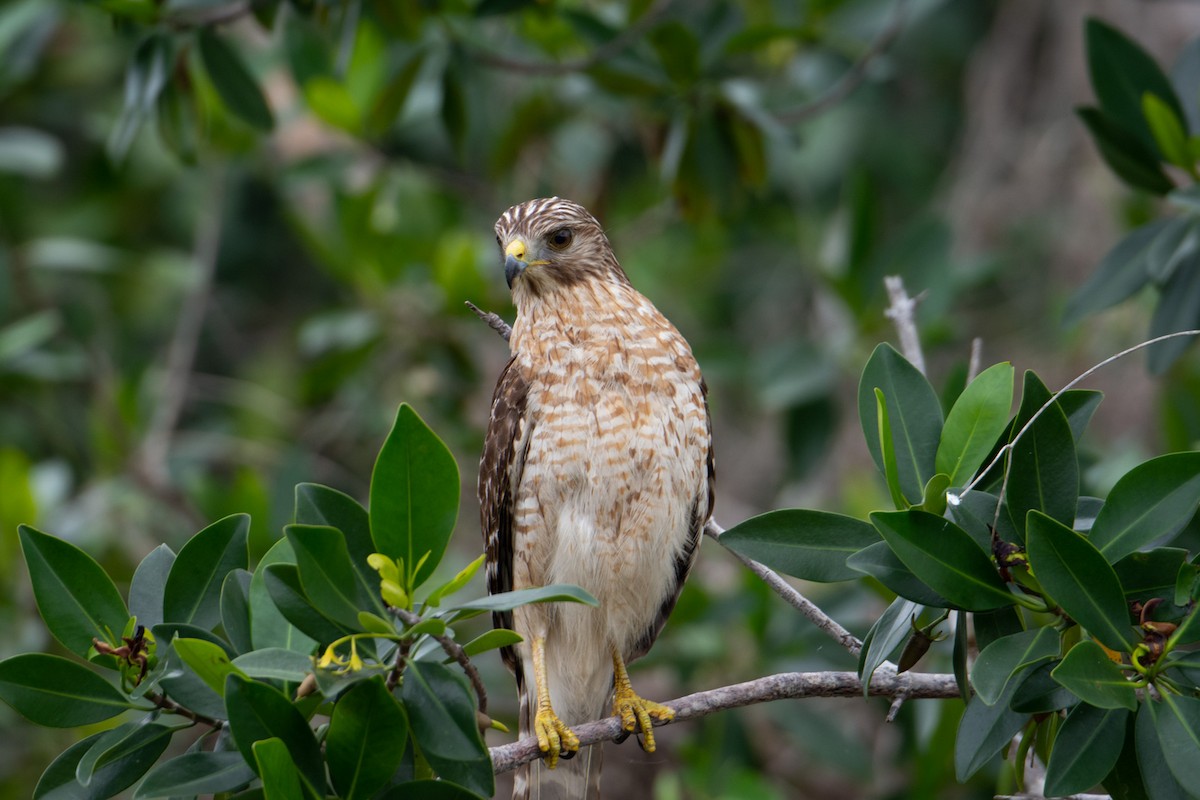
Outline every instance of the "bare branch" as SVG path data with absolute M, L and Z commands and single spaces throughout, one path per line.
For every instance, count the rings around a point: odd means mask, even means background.
M 485 312 L 470 301 L 465 301 L 465 305 L 469 308 L 483 321 L 487 324 L 507 341 L 511 338 L 511 326 L 498 315 L 493 312 Z
M 686 696 L 664 704 L 675 712 L 674 723 L 710 715 L 719 711 L 777 700 L 811 697 L 853 697 L 862 695 L 862 686 L 856 674 L 849 672 L 821 672 L 817 673 L 782 673 Z M 893 696 L 903 689 L 913 699 L 948 699 L 958 697 L 959 693 L 953 674 L 907 674 L 899 677 L 892 668 L 883 667 L 871 679 L 869 694 L 873 696 Z M 516 742 L 491 748 L 490 753 L 496 774 L 509 771 L 541 756 L 535 737 L 529 737 Z M 572 727 L 582 745 L 615 740 L 626 734 L 618 717 L 609 718 Z M 655 719 L 655 726 L 669 723 Z
M 966 379 L 967 384 L 973 381 L 975 377 L 979 374 L 981 363 L 983 342 L 981 337 L 974 337 L 971 342 Z
M 477 696 L 477 704 L 479 712 L 483 717 L 487 717 L 487 707 L 488 703 L 487 692 L 480 675 L 477 669 L 460 645 L 449 637 L 442 634 L 430 634 L 441 646 L 448 656 L 456 661 L 462 668 L 468 677 Z M 411 627 L 423 621 L 422 617 L 406 609 L 395 607 L 389 607 L 390 611 L 407 625 Z
M 832 637 L 853 655 L 857 656 L 862 648 L 862 642 L 800 593 L 772 569 L 729 548 L 725 548 L 757 575 L 774 591 L 820 629 Z M 720 534 L 724 532 L 720 525 L 710 519 L 705 528 L 704 533 L 720 543 Z
M 886 276 L 884 280 L 890 301 L 889 307 L 884 314 L 895 323 L 899 337 L 902 352 L 906 359 L 923 374 L 927 373 L 915 320 L 915 311 L 921 296 L 914 298 L 909 297 L 900 276 Z

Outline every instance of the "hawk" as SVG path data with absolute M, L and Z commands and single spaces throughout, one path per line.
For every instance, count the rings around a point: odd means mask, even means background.
M 688 344 L 672 324 L 628 281 L 598 221 L 579 204 L 555 197 L 529 201 L 506 210 L 494 227 L 517 313 L 510 337 L 511 356 L 496 385 L 480 468 L 479 491 L 490 593 L 561 583 L 580 585 L 600 600 L 597 608 L 574 604 L 537 604 L 494 615 L 496 626 L 515 629 L 525 640 L 502 654 L 519 687 L 521 735 L 535 734 L 545 758 L 518 772 L 513 798 L 595 798 L 599 789 L 600 746 L 591 747 L 571 762 L 581 745 L 569 726 L 606 716 L 606 705 L 630 732 L 641 729 L 644 750 L 654 751 L 653 719 L 670 720 L 672 710 L 635 694 L 625 666 L 648 651 L 672 610 L 697 554 L 700 537 L 713 507 L 713 453 L 705 383 Z

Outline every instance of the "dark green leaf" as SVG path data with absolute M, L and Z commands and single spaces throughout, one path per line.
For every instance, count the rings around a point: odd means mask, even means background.
M 806 580 L 822 582 L 849 580 L 859 577 L 859 573 L 846 565 L 846 557 L 880 540 L 879 535 L 869 523 L 843 515 L 807 509 L 783 509 L 753 517 L 725 531 L 720 538 L 720 543 L 732 550 L 786 574 Z
M 317 642 L 291 624 L 278 609 L 271 597 L 266 582 L 265 569 L 273 564 L 295 565 L 295 555 L 287 538 L 282 538 L 273 545 L 258 563 L 251 581 L 249 596 L 252 641 L 256 649 L 277 647 L 310 654 Z
M 275 606 L 286 620 L 304 634 L 316 642 L 327 644 L 350 632 L 316 610 L 303 592 L 298 568 L 292 564 L 275 563 L 266 567 L 263 575 L 265 586 Z
M 168 645 L 177 637 L 201 640 L 221 648 L 229 658 L 233 658 L 236 654 L 232 647 L 224 640 L 211 631 L 197 626 L 175 623 L 163 623 L 151 629 L 155 639 L 163 645 Z
M 93 558 L 72 544 L 22 524 L 17 531 L 28 568 L 38 609 L 50 632 L 67 650 L 86 659 L 94 637 L 116 645 L 129 617 L 129 613 L 113 582 Z
M 1072 296 L 1067 305 L 1064 320 L 1068 325 L 1076 322 L 1085 315 L 1102 311 L 1127 299 L 1145 286 L 1149 281 L 1146 259 L 1155 240 L 1172 222 L 1168 219 L 1161 219 L 1149 223 L 1130 232 L 1107 253 L 1086 283 Z
M 912 621 L 922 610 L 921 606 L 911 601 L 898 597 L 872 626 L 864 640 L 859 659 L 858 673 L 863 686 L 863 696 L 867 696 L 871 678 L 878 667 L 888 660 L 906 639 L 912 630 Z
M 1054 679 L 1085 702 L 1096 707 L 1106 709 L 1123 708 L 1136 711 L 1138 701 L 1134 684 L 1127 679 L 1119 666 L 1110 660 L 1102 647 L 1091 640 L 1082 640 L 1074 646 L 1052 672 Z
M 1028 719 L 1027 715 L 1010 710 L 1009 701 L 1019 682 L 1013 681 L 1009 685 L 1004 694 L 994 705 L 987 705 L 977 695 L 968 703 L 959 724 L 955 745 L 954 762 L 957 781 L 964 782 L 984 766 L 1003 748 L 1008 744 Z
M 114 687 L 89 668 L 61 657 L 36 652 L 11 657 L 0 662 L 0 698 L 32 722 L 49 727 L 76 727 L 106 720 L 126 710 L 139 708 Z
M 467 689 L 456 675 L 442 664 L 413 660 L 406 671 L 402 688 L 402 699 L 407 710 L 414 738 L 420 745 L 421 751 L 436 772 L 486 797 L 494 794 L 494 780 L 490 758 L 479 732 L 474 703 Z
M 468 124 L 466 94 L 461 68 L 456 65 L 462 60 L 453 58 L 447 60 L 442 76 L 441 87 L 442 92 L 441 119 L 445 131 L 456 153 L 461 154 L 466 136 Z
M 1073 524 L 1077 505 L 1079 481 L 1078 463 L 1072 431 L 1061 407 L 1056 403 L 1046 408 L 1031 424 L 1014 444 L 1009 459 L 1009 483 L 1005 500 L 1013 523 L 1019 535 L 1024 533 L 1028 511 L 1035 509 L 1067 525 Z M 1023 400 L 1022 411 L 1028 408 Z
M 179 704 L 197 713 L 216 719 L 224 719 L 226 714 L 224 701 L 221 695 L 215 691 L 188 667 L 174 647 L 160 647 L 158 652 L 161 663 L 162 674 L 159 683 L 165 694 Z M 163 637 L 160 641 L 169 642 L 171 638 Z
M 253 651 L 249 602 L 249 588 L 252 577 L 251 573 L 243 569 L 237 569 L 227 574 L 221 590 L 220 607 L 222 626 L 226 635 L 237 652 L 243 653 Z
M 440 562 L 457 517 L 460 485 L 457 467 L 448 449 L 407 404 L 401 404 L 393 427 L 380 452 L 372 474 L 370 496 L 370 518 L 372 535 L 378 552 L 393 558 L 402 558 L 411 576 L 411 590 L 425 581 Z M 412 575 L 417 562 L 430 553 L 419 571 Z
M 125 74 L 124 101 L 122 112 L 108 140 L 107 148 L 110 160 L 119 162 L 124 158 L 143 123 L 150 117 L 160 93 L 170 77 L 174 56 L 173 38 L 163 33 L 154 33 L 144 39 L 137 48 Z
M 1200 787 L 1200 699 L 1188 696 L 1163 695 L 1163 705 L 1156 708 L 1155 726 L 1164 758 L 1172 773 L 1182 787 Z
M 247 569 L 247 540 L 250 522 L 249 515 L 237 514 L 219 520 L 194 535 L 181 549 L 172 566 L 166 582 L 163 601 L 165 622 L 186 623 L 210 629 L 220 621 L 220 591 L 226 576 L 235 569 Z
M 1054 712 L 1077 705 L 1079 701 L 1074 694 L 1053 679 L 1051 672 L 1055 665 L 1051 663 L 1041 663 L 1026 672 L 1016 681 L 1018 685 L 1009 702 L 1010 709 L 1025 714 L 1041 714 Z
M 897 460 L 899 483 L 905 497 L 911 500 L 920 499 L 925 483 L 936 473 L 935 460 L 943 423 L 941 408 L 935 392 L 923 375 L 888 344 L 881 344 L 874 351 L 863 372 L 859 386 L 858 399 L 860 419 L 869 449 L 880 472 L 884 472 L 883 450 L 880 443 L 875 388 L 883 392 Z
M 189 76 L 185 79 L 177 77 L 167 84 L 159 95 L 155 111 L 158 133 L 161 140 L 182 162 L 189 164 L 195 164 L 199 144 L 200 118 L 197 108 L 197 102 L 194 88 L 190 82 L 190 73 L 184 72 Z M 186 67 L 186 60 L 181 66 Z
M 445 780 L 419 780 L 400 784 L 390 788 L 379 796 L 378 800 L 410 800 L 415 797 L 421 800 L 482 800 L 482 796 Z
M 326 751 L 332 783 L 339 796 L 351 800 L 370 797 L 387 783 L 398 767 L 408 739 L 407 720 L 403 711 L 386 687 L 382 678 L 378 677 L 358 684 L 341 696 L 333 711 L 326 740 Z
M 551 585 L 494 594 L 487 597 L 449 606 L 450 609 L 475 609 L 487 611 L 507 611 L 522 605 L 533 603 L 556 602 L 575 602 L 598 607 L 598 601 L 589 593 L 577 586 L 564 584 Z
M 171 798 L 202 794 L 214 794 L 237 789 L 247 784 L 255 778 L 255 774 L 239 752 L 234 751 L 188 753 L 174 758 L 159 765 L 150 771 L 135 793 L 135 800 L 149 800 L 153 798 Z
M 137 618 L 138 623 L 148 628 L 163 622 L 163 596 L 166 580 L 176 555 L 166 544 L 160 544 L 144 557 L 136 569 L 130 583 L 129 592 L 129 612 Z
M 126 786 L 132 783 L 149 769 L 167 747 L 175 730 L 164 725 L 148 722 L 149 717 L 145 717 L 142 721 L 126 723 L 102 734 L 80 759 L 76 767 L 75 777 L 80 786 L 91 788 L 101 773 L 114 764 L 125 764 L 121 774 L 129 780 Z
M 491 650 L 514 645 L 524 641 L 522 637 L 513 631 L 505 629 L 492 629 L 471 640 L 463 646 L 464 653 L 468 656 L 474 656 Z
M 992 548 L 992 527 L 994 522 L 997 535 L 1005 541 L 1012 542 L 1020 541 L 1005 508 L 1001 508 L 998 516 L 996 512 L 996 507 L 999 501 L 995 495 L 976 489 L 959 497 L 958 502 L 948 506 L 949 518 L 967 532 L 979 547 L 989 553 Z
M 1187 262 L 1200 246 L 1200 222 L 1190 216 L 1170 220 L 1153 242 L 1146 254 L 1145 265 L 1146 272 L 1157 287 L 1166 283 L 1181 265 Z
M 1157 548 L 1149 551 L 1132 553 L 1116 562 L 1113 566 L 1127 599 L 1136 599 L 1145 600 L 1151 597 L 1160 597 L 1171 598 L 1179 572 L 1187 556 L 1187 551 L 1179 548 Z M 1186 604 L 1185 600 L 1179 604 Z
M 257 769 L 263 785 L 264 800 L 302 800 L 300 774 L 289 753 L 288 747 L 281 739 L 273 737 L 254 742 L 252 748 Z
M 288 62 L 297 85 L 302 89 L 311 80 L 320 76 L 333 76 L 333 65 L 331 55 L 332 47 L 315 24 L 300 14 L 287 14 L 284 19 L 283 32 L 283 42 Z
M 1126 721 L 1123 747 L 1117 760 L 1109 774 L 1103 781 L 1104 788 L 1113 800 L 1151 800 L 1146 792 L 1138 762 L 1135 737 L 1136 715 L 1129 714 Z
M 1057 796 L 1085 792 L 1102 781 L 1116 763 L 1125 741 L 1126 724 L 1129 713 L 1126 709 L 1101 709 L 1080 703 L 1068 716 L 1056 738 L 1046 774 L 1045 796 Z
M 1103 159 L 1117 176 L 1134 188 L 1142 189 L 1156 195 L 1164 195 L 1176 187 L 1163 171 L 1151 146 L 1116 122 L 1107 114 L 1096 108 L 1082 107 L 1075 111 L 1090 132 Z
M 948 475 L 952 486 L 962 485 L 968 482 L 983 463 L 997 437 L 1006 429 L 1012 400 L 1014 373 L 1011 363 L 1005 362 L 992 366 L 978 375 L 956 400 L 947 417 L 936 453 L 935 466 L 937 471 Z
M 1123 592 L 1115 573 L 1102 554 L 1086 539 L 1055 520 L 1038 511 L 1031 511 L 1029 519 L 1027 545 L 1031 568 L 1043 587 L 1068 614 L 1110 649 L 1129 652 L 1134 642 Z
M 344 535 L 337 528 L 305 525 L 290 525 L 285 528 L 285 534 L 290 542 L 296 557 L 301 585 L 307 598 L 325 615 L 352 630 L 358 630 L 358 610 L 384 611 L 378 592 L 370 595 L 357 577 L 349 556 Z
M 1142 98 L 1148 93 L 1160 98 L 1175 117 L 1183 119 L 1182 109 L 1169 80 L 1154 60 L 1138 45 L 1118 30 L 1095 18 L 1088 18 L 1086 25 L 1087 58 L 1092 85 L 1103 111 L 1119 125 L 1136 134 L 1147 147 L 1154 147 L 1155 140 L 1149 125 L 1143 114 Z
M 247 763 L 254 763 L 253 743 L 264 739 L 279 738 L 285 743 L 309 788 L 322 795 L 326 788 L 324 765 L 320 749 L 306 719 L 280 691 L 267 684 L 231 674 L 226 678 L 225 695 L 230 727 L 236 744 Z
M 366 132 L 373 136 L 383 135 L 395 124 L 403 109 L 407 99 L 424 63 L 424 52 L 418 52 L 411 56 L 389 81 L 376 98 L 367 115 L 364 123 Z
M 953 672 L 964 704 L 970 701 L 971 689 L 968 670 L 968 661 L 970 642 L 967 612 L 955 611 L 954 634 L 952 656 Z
M 847 559 L 847 566 L 873 577 L 890 590 L 900 596 L 926 606 L 944 608 L 949 607 L 949 602 L 918 579 L 896 555 L 886 542 L 880 541 L 861 550 Z
M 169 736 L 147 738 L 141 746 L 124 752 L 122 756 L 97 765 L 91 773 L 88 785 L 83 787 L 76 778 L 76 770 L 79 763 L 107 733 L 98 733 L 70 746 L 53 761 L 42 774 L 32 794 L 34 800 L 103 800 L 118 794 L 138 780 L 156 761 L 169 742 Z M 148 727 L 159 728 L 163 726 L 154 725 Z
M 1154 458 L 1130 470 L 1114 486 L 1090 533 L 1089 539 L 1111 563 L 1157 540 L 1167 541 L 1184 528 L 1195 514 L 1200 498 L 1200 452 L 1181 452 Z
M 321 525 L 336 528 L 344 534 L 346 547 L 356 574 L 367 596 L 375 597 L 379 591 L 379 576 L 367 563 L 367 558 L 376 550 L 371 536 L 369 516 L 365 508 L 348 495 L 328 487 L 311 483 L 300 483 L 295 488 L 295 523 L 305 525 Z
M 260 88 L 235 49 L 229 46 L 216 32 L 214 28 L 202 28 L 197 35 L 198 48 L 206 71 L 226 107 L 251 126 L 262 131 L 270 131 L 274 125 L 273 115 Z
M 973 685 L 980 699 L 989 705 L 995 704 L 1004 693 L 1011 679 L 1019 672 L 1043 661 L 1056 657 L 1059 652 L 1059 635 L 1053 628 L 1043 627 L 1020 632 L 994 640 L 981 650 L 971 672 Z
M 1149 336 L 1153 338 L 1176 332 L 1196 329 L 1200 323 L 1200 252 L 1192 252 L 1162 287 L 1159 299 L 1150 323 Z M 1195 338 L 1191 335 L 1175 337 L 1148 347 L 1148 364 L 1153 374 L 1161 374 L 1186 350 L 1191 346 Z
M 268 680 L 278 680 L 296 683 L 301 681 L 314 670 L 311 657 L 294 651 L 281 648 L 262 648 L 240 655 L 231 662 L 243 673 L 251 677 Z
M 1001 637 L 1023 632 L 1024 628 L 1020 615 L 1015 608 L 1009 607 L 986 612 L 977 612 L 971 617 L 975 634 L 977 647 L 982 650 Z
M 993 609 L 1014 603 L 1015 599 L 1000 578 L 996 567 L 990 556 L 980 549 L 970 536 L 947 519 L 914 509 L 909 511 L 871 513 L 871 519 L 893 551 L 915 575 L 955 607 L 973 611 Z
M 882 451 L 883 465 L 883 473 L 894 507 L 903 510 L 913 505 L 905 496 L 900 483 L 900 470 L 897 458 L 895 438 L 892 432 L 886 397 L 882 389 L 876 388 L 874 391 L 876 403 L 876 414 L 879 440 Z
M 1181 107 L 1184 113 L 1185 128 L 1194 133 L 1200 132 L 1200 39 L 1191 39 L 1178 55 L 1172 68 L 1170 78 L 1177 96 L 1181 101 Z
M 1138 760 L 1146 791 L 1151 800 L 1186 800 L 1191 795 L 1183 789 L 1175 778 L 1166 761 L 1166 757 L 1157 732 L 1157 718 L 1169 712 L 1156 702 L 1141 702 L 1136 716 L 1135 729 L 1135 738 Z

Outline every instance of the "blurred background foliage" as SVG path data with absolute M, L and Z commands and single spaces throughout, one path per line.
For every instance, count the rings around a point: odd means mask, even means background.
M 253 514 L 252 549 L 261 554 L 288 520 L 294 483 L 314 480 L 365 498 L 372 460 L 400 400 L 411 402 L 457 454 L 465 486 L 453 570 L 480 552 L 472 487 L 490 390 L 507 354 L 502 341 L 463 307 L 467 299 L 512 319 L 490 225 L 509 204 L 553 193 L 583 202 L 604 222 L 627 272 L 691 340 L 711 386 L 718 454 L 718 519 L 727 525 L 767 509 L 798 504 L 861 515 L 889 504 L 859 434 L 853 399 L 858 373 L 875 343 L 890 336 L 881 276 L 898 273 L 923 300 L 920 317 L 933 382 L 951 396 L 962 386 L 969 339 L 982 336 L 984 359 L 1036 369 L 1052 387 L 1142 337 L 1152 300 L 1144 298 L 1065 328 L 1062 307 L 1115 240 L 1160 212 L 1155 198 L 1123 189 L 1102 164 L 1072 108 L 1091 101 L 1082 46 L 1085 13 L 1102 17 L 1168 65 L 1200 28 L 1200 9 L 1189 4 L 1020 0 L 611 1 L 425 0 L 14 0 L 0 12 L 0 656 L 42 646 L 26 576 L 14 559 L 19 521 L 76 541 L 120 575 L 160 541 L 176 546 L 205 522 L 239 510 Z M 961 703 L 911 703 L 886 727 L 881 704 L 824 700 L 774 704 L 664 729 L 660 754 L 608 747 L 607 791 L 660 798 L 987 797 L 1008 779 L 992 770 L 957 788 L 950 754 Z M 645 692 L 662 699 L 785 669 L 852 669 L 853 663 L 720 550 L 708 547 L 669 627 L 642 667 Z M 1192 350 L 1156 380 L 1136 358 L 1113 367 L 1093 385 L 1109 392 L 1089 435 L 1086 492 L 1101 495 L 1132 462 L 1200 441 L 1200 363 Z M 63 741 L 0 707 L 0 797 L 23 797 Z M 810 588 L 820 605 L 861 635 L 889 600 L 882 591 Z M 483 664 L 502 717 L 515 718 L 515 690 L 496 659 Z

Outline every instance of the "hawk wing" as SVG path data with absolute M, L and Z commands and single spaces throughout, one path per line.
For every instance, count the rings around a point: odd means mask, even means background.
M 478 490 L 483 534 L 485 539 L 488 594 L 510 591 L 513 587 L 513 506 L 515 489 L 519 484 L 524 466 L 530 425 L 526 416 L 528 384 L 512 357 L 503 371 L 494 391 L 489 422 L 481 458 Z M 511 647 L 502 648 L 502 658 L 521 684 L 523 676 L 516 650 Z M 511 629 L 513 624 L 511 611 L 493 612 L 493 626 Z

